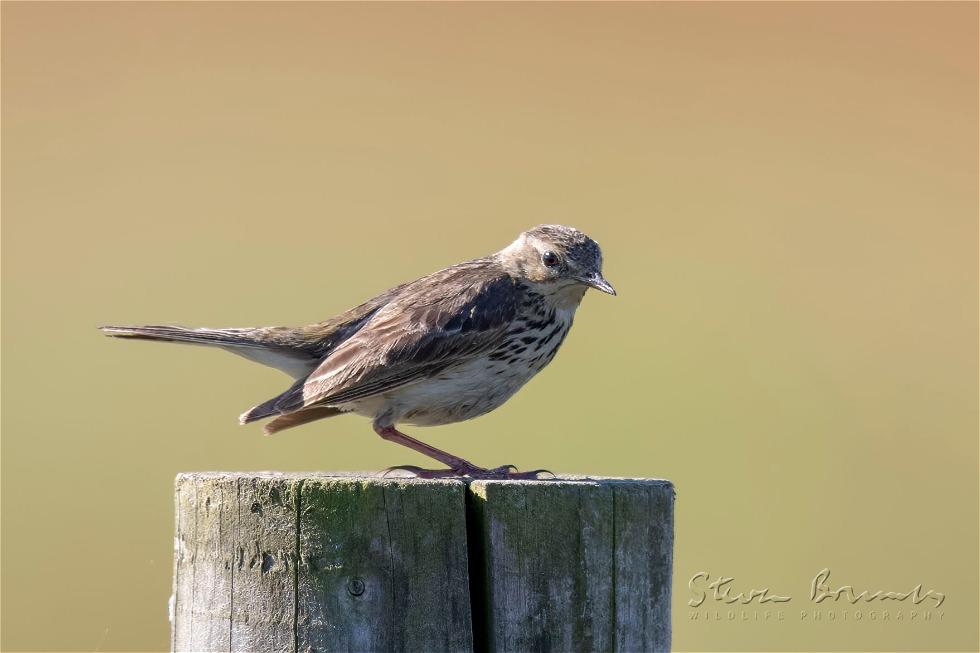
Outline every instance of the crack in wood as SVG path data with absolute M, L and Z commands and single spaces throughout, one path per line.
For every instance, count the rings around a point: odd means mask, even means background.
M 670 588 L 672 557 L 674 491 L 667 481 L 575 478 L 552 481 L 483 481 L 396 479 L 341 474 L 193 473 L 177 478 L 172 649 L 322 653 L 336 650 L 569 651 L 670 649 Z

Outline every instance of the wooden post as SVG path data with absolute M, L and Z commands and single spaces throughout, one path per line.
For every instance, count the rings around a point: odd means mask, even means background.
M 668 481 L 567 477 L 544 481 L 494 481 L 424 480 L 335 473 L 189 473 L 177 477 L 174 588 L 171 611 L 173 651 L 281 651 L 319 653 L 331 651 L 658 651 L 670 648 L 670 590 L 673 535 L 673 489 Z

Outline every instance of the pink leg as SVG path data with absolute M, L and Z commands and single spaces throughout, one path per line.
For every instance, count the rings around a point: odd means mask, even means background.
M 400 432 L 392 426 L 384 427 L 375 426 L 375 430 L 383 439 L 400 444 L 432 458 L 446 465 L 452 469 L 463 468 L 469 468 L 479 470 L 483 470 L 466 460 L 434 447 Z
M 466 476 L 490 478 L 537 478 L 537 474 L 546 470 L 537 470 L 533 472 L 519 473 L 511 464 L 492 469 L 482 468 L 464 459 L 434 447 L 400 432 L 392 426 L 382 427 L 375 425 L 375 430 L 383 439 L 400 444 L 434 459 L 448 466 L 448 470 L 426 470 L 412 466 L 405 466 L 390 468 L 410 471 L 420 477 L 432 478 L 448 476 Z

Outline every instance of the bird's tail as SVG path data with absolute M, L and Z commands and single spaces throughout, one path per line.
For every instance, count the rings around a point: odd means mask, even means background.
M 270 339 L 269 333 L 284 328 L 230 328 L 226 329 L 194 328 L 164 325 L 149 325 L 145 326 L 105 326 L 99 327 L 106 335 L 119 338 L 182 343 L 217 347 L 251 360 L 280 370 L 297 379 L 307 376 L 316 366 L 319 359 L 316 354 L 305 348 Z
M 108 336 L 133 339 L 172 342 L 178 342 L 225 347 L 257 347 L 264 346 L 255 338 L 249 336 L 253 329 L 224 329 L 192 328 L 164 325 L 130 326 L 118 326 L 109 325 L 99 327 Z

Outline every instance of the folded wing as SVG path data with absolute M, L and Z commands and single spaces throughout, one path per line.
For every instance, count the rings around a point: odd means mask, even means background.
M 449 268 L 404 286 L 396 297 L 378 311 L 352 336 L 334 349 L 309 376 L 278 397 L 257 407 L 242 417 L 243 422 L 319 407 L 339 405 L 376 395 L 434 375 L 449 367 L 470 360 L 494 348 L 503 338 L 519 307 L 520 291 L 511 278 L 504 273 L 494 273 L 484 260 Z

